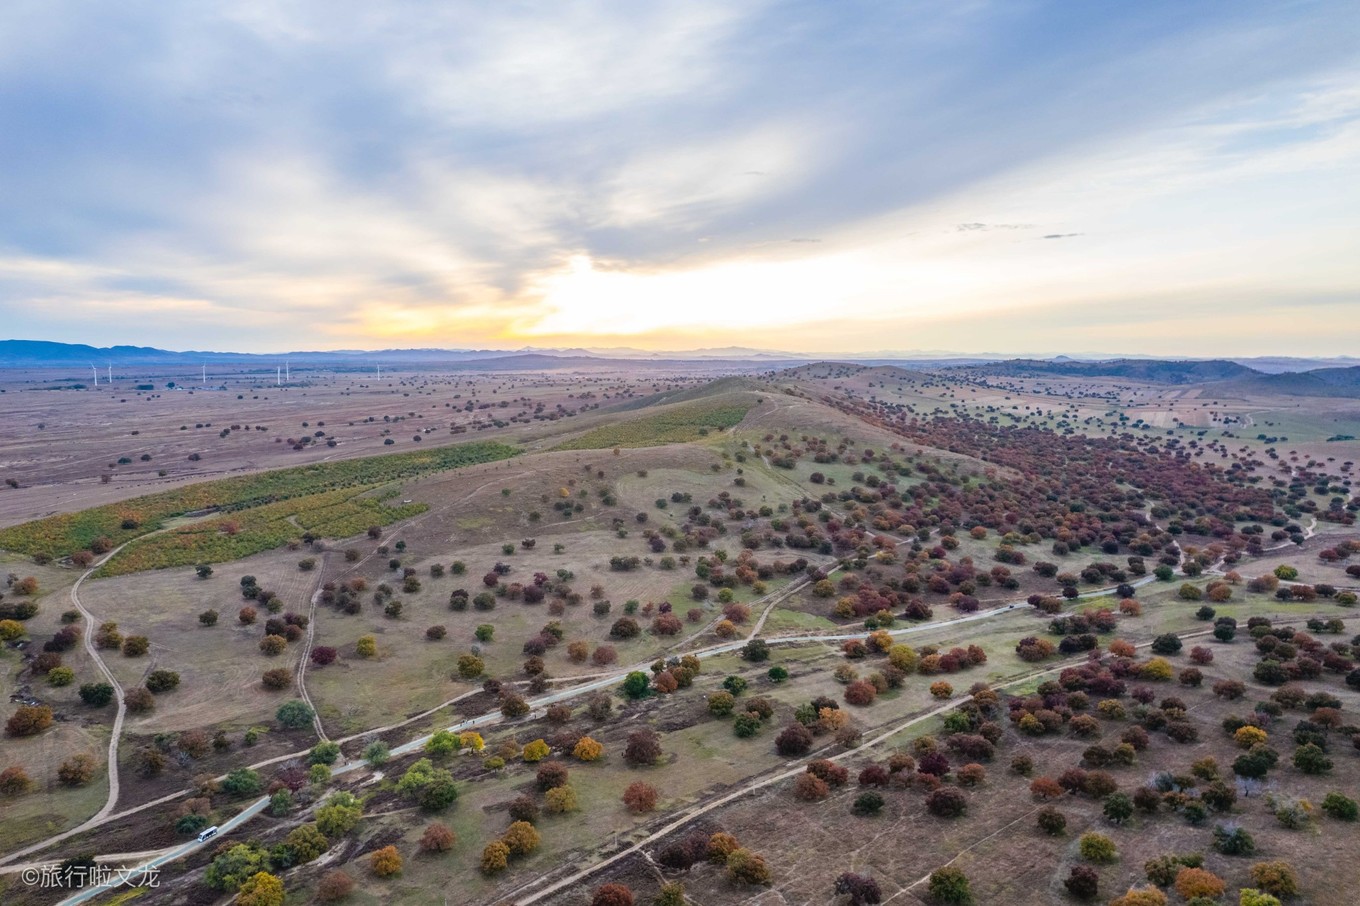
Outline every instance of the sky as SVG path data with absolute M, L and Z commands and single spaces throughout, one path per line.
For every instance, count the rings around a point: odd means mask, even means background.
M 700 0 L 497 2 L 307 0 L 244 2 L 9 0 L 0 6 L 0 337 L 261 352 L 296 349 L 614 347 L 668 350 L 737 346 L 816 353 L 943 351 L 1014 354 L 1331 355 L 1360 352 L 1360 3 L 1149 0 L 1137 3 Z

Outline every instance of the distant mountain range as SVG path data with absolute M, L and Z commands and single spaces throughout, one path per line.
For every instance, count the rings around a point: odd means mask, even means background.
M 1360 366 L 1324 367 L 1295 371 L 1266 372 L 1229 360 L 1187 360 L 1125 359 L 1091 362 L 1060 357 L 1052 360 L 1017 359 L 971 366 L 957 366 L 953 369 L 970 374 L 1002 377 L 1109 378 L 1172 385 L 1213 384 L 1217 389 L 1296 396 L 1360 397 Z
M 103 347 L 34 340 L 0 340 L 0 368 L 98 368 L 189 367 L 225 365 L 271 369 L 285 361 L 294 367 L 369 368 L 379 364 L 400 367 L 432 366 L 463 371 L 609 370 L 627 363 L 630 368 L 753 371 L 790 367 L 828 361 L 828 357 L 736 347 L 659 352 L 622 348 L 522 349 L 518 350 L 418 349 L 303 351 L 273 354 L 201 351 L 177 351 L 130 345 Z M 987 354 L 972 357 L 947 353 L 879 353 L 834 358 L 862 366 L 900 365 L 919 370 L 953 370 L 998 377 L 1109 378 L 1174 385 L 1213 384 L 1246 391 L 1305 396 L 1360 397 L 1360 367 L 1353 358 L 1298 359 L 1285 357 L 1191 360 L 1167 360 L 1143 357 L 1101 358 L 1058 356 L 1048 359 L 1004 358 Z
M 1098 362 L 1076 361 L 1063 356 L 1052 360 L 1017 359 L 976 366 L 965 366 L 969 372 L 1001 376 L 1042 376 L 1118 378 L 1147 382 L 1181 384 L 1212 382 L 1252 377 L 1263 373 L 1229 360 L 1175 361 L 1151 359 L 1120 359 Z

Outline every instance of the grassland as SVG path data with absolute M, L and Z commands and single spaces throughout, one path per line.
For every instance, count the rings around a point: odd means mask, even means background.
M 99 569 L 98 576 L 115 576 L 152 569 L 232 561 L 279 546 L 305 532 L 318 537 L 343 538 L 358 534 L 373 525 L 383 526 L 427 511 L 428 505 L 421 503 L 384 504 L 396 493 L 394 489 L 378 495 L 363 487 L 314 494 L 255 507 L 224 518 L 200 521 L 140 540 Z
M 360 502 L 360 492 L 380 485 L 443 470 L 508 458 L 519 453 L 517 448 L 499 443 L 475 442 L 388 456 L 323 463 L 201 483 L 70 514 L 62 514 L 0 530 L 0 548 L 22 553 L 66 556 L 102 540 L 117 545 L 165 528 L 168 519 L 203 511 L 236 512 L 321 495 L 320 499 L 300 503 L 291 510 L 276 508 L 250 521 L 256 531 L 242 531 L 228 544 L 218 543 L 219 560 L 237 557 L 273 546 L 280 520 L 296 515 L 300 522 L 311 518 L 320 529 L 344 530 L 359 524 L 357 508 L 369 508 L 375 504 Z M 160 562 L 147 556 L 140 569 L 194 561 L 172 557 Z M 173 542 L 154 548 L 167 554 L 178 549 Z M 186 530 L 189 536 L 218 528 Z M 347 488 L 351 494 L 327 494 Z
M 649 446 L 697 440 L 715 429 L 727 429 L 739 424 L 751 407 L 747 404 L 724 404 L 713 402 L 681 406 L 666 412 L 595 428 L 558 446 L 562 450 L 581 450 Z

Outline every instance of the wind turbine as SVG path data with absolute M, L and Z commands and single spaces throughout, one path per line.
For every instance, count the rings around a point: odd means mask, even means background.
M 202 383 L 205 387 L 206 383 L 206 362 L 202 366 Z
M 281 386 L 282 382 L 282 370 L 280 366 L 276 366 L 276 385 Z
M 112 377 L 111 364 L 109 364 L 107 373 L 108 377 L 107 383 L 111 385 L 112 381 Z
M 98 384 L 98 376 L 97 367 L 91 362 L 91 366 L 94 378 L 94 384 L 97 388 Z
M 289 367 L 289 363 L 286 361 L 284 366 L 285 370 L 285 381 L 291 382 L 290 372 Z

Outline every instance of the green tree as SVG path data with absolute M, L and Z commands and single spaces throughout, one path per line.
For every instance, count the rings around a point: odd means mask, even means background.
M 928 884 L 929 895 L 935 902 L 949 906 L 969 906 L 974 902 L 969 880 L 962 870 L 952 866 L 945 866 L 931 873 Z
M 1125 793 L 1113 793 L 1105 798 L 1103 805 L 1103 811 L 1105 818 L 1115 824 L 1122 824 L 1133 816 L 1134 806 L 1132 799 Z
M 446 757 L 458 751 L 460 747 L 460 741 L 458 735 L 448 730 L 439 730 L 434 733 L 426 743 L 424 749 L 425 753 L 431 757 L 440 758 Z
M 269 853 L 255 843 L 235 844 L 214 859 L 207 869 L 204 879 L 208 886 L 220 891 L 229 892 L 237 891 L 251 878 L 269 867 Z
M 305 824 L 296 828 L 285 837 L 284 844 L 291 852 L 294 864 L 303 864 L 317 858 L 329 848 L 330 844 L 326 837 L 320 832 L 315 824 Z
M 276 710 L 276 720 L 284 727 L 290 729 L 301 729 L 310 725 L 313 721 L 315 713 L 311 706 L 301 700 L 294 699 L 284 703 Z
M 79 690 L 79 695 L 83 702 L 92 707 L 104 707 L 113 699 L 115 692 L 114 687 L 108 683 L 101 682 L 83 684 Z
M 1297 748 L 1293 757 L 1293 765 L 1305 774 L 1315 775 L 1325 773 L 1332 769 L 1333 765 L 1331 760 L 1320 747 L 1314 743 L 1310 742 Z
M 632 699 L 640 699 L 645 697 L 649 694 L 650 686 L 650 680 L 646 673 L 639 671 L 632 671 L 626 677 L 622 687 L 626 696 Z
M 340 747 L 337 743 L 330 741 L 322 741 L 314 746 L 308 754 L 308 763 L 313 765 L 318 764 L 333 765 L 338 759 L 341 753 Z
M 241 768 L 228 773 L 222 782 L 222 790 L 231 795 L 239 797 L 258 795 L 263 786 L 260 776 L 257 771 L 247 768 Z
M 1082 857 L 1088 861 L 1099 863 L 1107 863 L 1112 862 L 1116 859 L 1117 853 L 1114 842 L 1105 835 L 1093 832 L 1088 832 L 1079 839 L 1079 851 Z
M 358 822 L 362 816 L 363 810 L 361 803 L 351 794 L 343 791 L 334 793 L 316 813 L 316 824 L 319 831 L 330 840 L 335 840 L 349 832 Z

